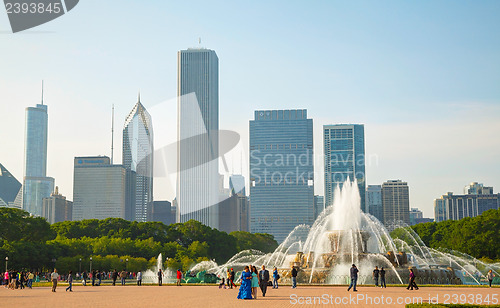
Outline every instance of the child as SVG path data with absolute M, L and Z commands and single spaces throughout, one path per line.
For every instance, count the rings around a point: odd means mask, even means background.
M 226 289 L 225 280 L 226 279 L 222 278 L 221 283 L 219 285 L 219 289 L 223 288 Z

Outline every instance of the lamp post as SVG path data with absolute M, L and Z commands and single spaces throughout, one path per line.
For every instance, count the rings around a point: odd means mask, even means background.
M 81 275 L 81 263 L 82 259 L 80 257 L 79 259 L 79 272 Z
M 54 258 L 53 257 L 52 261 L 54 264 L 53 268 L 54 267 L 55 270 L 56 264 L 56 259 Z
M 90 269 L 89 274 L 93 273 L 92 272 L 92 257 L 90 257 Z
M 5 263 L 6 273 L 8 270 L 8 257 L 5 257 Z
M 129 259 L 127 257 L 126 259 L 126 270 L 128 273 L 128 263 Z

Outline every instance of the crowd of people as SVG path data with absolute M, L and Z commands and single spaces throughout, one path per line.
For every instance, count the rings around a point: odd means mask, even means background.
M 116 269 L 112 271 L 103 271 L 95 269 L 88 273 L 85 271 L 76 273 L 74 279 L 72 271 L 65 275 L 60 275 L 55 268 L 51 273 L 43 273 L 27 271 L 6 271 L 0 278 L 0 284 L 10 289 L 17 289 L 32 288 L 34 281 L 38 282 L 44 279 L 52 283 L 52 292 L 56 292 L 58 281 L 65 281 L 69 283 L 66 291 L 72 292 L 73 280 L 80 281 L 84 287 L 89 283 L 93 286 L 100 286 L 103 280 L 111 280 L 111 284 L 115 287 L 117 279 L 120 279 L 121 285 L 125 285 L 127 279 L 136 280 L 138 287 L 142 285 L 143 275 L 141 271 L 137 272 L 117 271 Z M 240 299 L 257 299 L 259 287 L 264 298 L 266 295 L 268 286 L 272 286 L 273 289 L 278 289 L 278 281 L 280 277 L 278 270 L 274 267 L 271 275 L 263 264 L 260 271 L 257 270 L 256 266 L 250 265 L 245 267 L 240 277 L 241 282 L 237 298 Z M 227 270 L 226 277 L 222 277 L 218 288 L 230 289 L 236 288 L 235 279 L 236 274 L 233 268 Z M 376 287 L 379 287 L 379 281 L 381 288 L 386 288 L 386 272 L 383 266 L 379 269 L 377 265 L 372 274 L 373 280 Z M 357 292 L 357 283 L 359 270 L 353 263 L 350 269 L 350 284 L 347 290 Z M 413 269 L 409 268 L 409 279 L 408 290 L 417 290 L 419 289 L 415 281 L 416 275 Z M 290 275 L 293 289 L 297 287 L 297 277 L 298 271 L 296 267 L 292 266 L 290 271 Z M 179 268 L 176 273 L 176 285 L 181 286 L 183 274 Z M 157 273 L 158 281 L 158 285 L 161 286 L 164 273 L 160 268 Z M 491 269 L 487 275 L 488 282 L 490 287 L 495 276 Z

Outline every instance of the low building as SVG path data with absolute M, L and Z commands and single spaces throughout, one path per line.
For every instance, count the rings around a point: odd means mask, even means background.
M 439 198 L 434 200 L 435 221 L 438 222 L 448 220 L 458 220 L 467 217 L 475 217 L 480 215 L 487 210 L 500 208 L 500 194 L 493 194 L 493 187 L 484 187 L 483 184 L 479 184 L 474 182 L 464 188 L 464 191 L 468 194 L 460 195 L 454 195 L 451 191 Z

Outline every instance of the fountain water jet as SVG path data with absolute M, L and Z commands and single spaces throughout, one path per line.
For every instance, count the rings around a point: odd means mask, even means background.
M 196 265 L 192 270 L 203 270 L 222 276 L 229 267 L 240 271 L 246 264 L 265 265 L 269 268 L 278 267 L 282 282 L 290 281 L 290 269 L 292 265 L 299 269 L 298 281 L 304 283 L 317 283 L 344 284 L 349 282 L 349 269 L 352 263 L 356 264 L 360 270 L 358 283 L 372 283 L 372 270 L 377 266 L 386 268 L 386 283 L 402 283 L 408 279 L 408 268 L 412 268 L 416 271 L 418 279 L 424 283 L 453 284 L 472 283 L 476 284 L 481 283 L 480 279 L 472 276 L 478 271 L 483 276 L 490 268 L 500 273 L 500 263 L 486 265 L 471 257 L 459 256 L 428 248 L 411 228 L 403 228 L 403 234 L 407 241 L 399 238 L 393 239 L 384 225 L 373 216 L 360 210 L 360 196 L 357 183 L 347 180 L 341 189 L 337 186 L 333 204 L 325 208 L 311 227 L 300 225 L 293 230 L 274 252 L 266 254 L 252 250 L 243 251 L 237 254 L 224 264 L 218 266 L 215 262 Z M 482 272 L 473 264 L 482 264 Z

